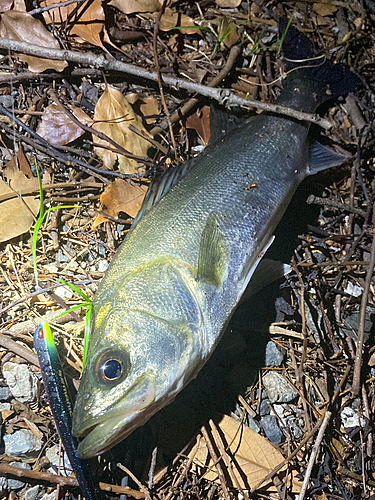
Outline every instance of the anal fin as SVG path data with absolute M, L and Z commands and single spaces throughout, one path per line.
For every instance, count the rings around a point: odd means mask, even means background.
M 221 287 L 228 273 L 229 255 L 229 249 L 223 233 L 220 228 L 220 223 L 216 213 L 212 213 L 209 217 L 201 238 L 199 253 L 197 276 L 197 280 L 216 287 L 217 288 Z

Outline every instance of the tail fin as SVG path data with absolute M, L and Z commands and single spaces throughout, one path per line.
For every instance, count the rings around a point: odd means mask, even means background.
M 286 65 L 287 71 L 300 67 L 309 66 L 309 72 L 313 79 L 319 82 L 325 86 L 329 86 L 330 94 L 325 93 L 324 101 L 333 98 L 346 94 L 361 84 L 361 80 L 344 64 L 335 64 L 328 60 L 320 59 L 310 60 L 321 55 L 308 38 L 291 25 L 287 30 L 288 21 L 284 19 L 279 19 L 279 35 L 285 37 L 282 45 L 282 52 L 286 60 Z M 289 74 L 299 73 L 296 71 Z

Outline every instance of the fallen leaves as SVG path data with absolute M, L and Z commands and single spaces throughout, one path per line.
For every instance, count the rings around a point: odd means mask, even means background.
M 134 111 L 127 98 L 119 91 L 111 87 L 107 86 L 104 92 L 98 101 L 95 108 L 93 128 L 105 134 L 126 150 L 139 157 L 143 157 L 147 155 L 150 144 L 147 140 L 130 130 L 128 126 L 132 125 L 137 129 L 147 135 L 149 135 L 143 125 L 142 120 Z M 129 158 L 121 154 L 108 149 L 108 142 L 93 135 L 93 139 L 95 146 L 95 152 L 102 160 L 105 166 L 109 169 L 113 169 L 114 165 L 118 162 L 118 168 L 121 173 L 128 174 L 134 173 L 139 169 L 139 164 L 135 159 Z
M 225 415 L 217 427 L 221 438 L 212 439 L 218 450 L 218 456 L 222 455 L 224 449 L 231 466 L 226 468 L 233 486 L 239 484 L 242 489 L 247 489 L 256 487 L 267 475 L 271 471 L 283 461 L 284 457 L 271 443 L 256 432 L 235 419 Z M 206 441 L 202 438 L 190 452 L 189 458 L 193 460 L 193 469 L 208 480 L 218 482 L 218 476 L 216 468 L 208 449 Z M 292 475 L 291 484 L 288 485 L 294 493 L 299 493 L 302 483 Z M 261 487 L 269 492 L 275 490 L 271 479 Z M 285 473 L 286 466 L 278 474 Z
M 86 3 L 77 7 L 76 4 L 55 8 L 43 13 L 43 16 L 47 24 L 53 23 L 58 25 L 68 21 L 68 28 L 70 35 L 75 36 L 78 43 L 82 43 L 87 42 L 105 49 L 102 43 L 102 37 L 104 28 L 105 16 L 101 0 L 95 0 L 90 4 Z M 43 7 L 55 4 L 55 0 L 46 0 L 40 3 Z
M 56 104 L 52 104 L 45 108 L 43 116 L 36 133 L 54 145 L 65 145 L 75 140 L 86 132 L 75 123 Z M 92 120 L 82 109 L 75 106 L 71 106 L 70 110 L 79 121 L 86 125 L 92 123 Z
M 142 204 L 147 188 L 146 186 L 133 185 L 126 181 L 121 179 L 117 179 L 112 183 L 110 184 L 102 194 L 100 198 L 103 211 L 112 217 L 116 217 L 119 212 L 123 212 L 134 218 L 137 214 Z M 101 214 L 98 214 L 93 223 L 93 229 L 97 228 L 97 227 L 108 219 Z
M 40 206 L 39 196 L 19 196 L 0 202 L 0 242 L 7 241 L 28 231 L 34 222 L 34 218 L 38 214 Z M 15 166 L 10 163 L 4 170 L 3 174 L 6 180 L 0 179 L 0 200 L 8 195 L 16 193 L 19 195 L 23 192 L 37 190 L 39 186 L 37 177 L 28 177 Z M 24 153 L 18 152 L 18 157 Z
M 108 4 L 117 8 L 125 14 L 139 13 L 150 12 L 158 12 L 161 8 L 161 3 L 157 0 L 113 0 Z
M 2 37 L 18 41 L 27 42 L 31 44 L 36 45 L 50 49 L 60 49 L 59 43 L 54 37 L 43 25 L 39 20 L 24 12 L 13 10 L 8 10 L 1 15 L 0 26 L 0 37 Z M 42 72 L 48 69 L 53 69 L 60 72 L 67 66 L 67 62 L 63 61 L 56 61 L 22 54 L 18 54 L 18 58 L 22 61 L 27 63 L 31 72 Z

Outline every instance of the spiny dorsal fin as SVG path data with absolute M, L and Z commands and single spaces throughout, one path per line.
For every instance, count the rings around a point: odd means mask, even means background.
M 197 280 L 220 289 L 228 273 L 229 255 L 229 249 L 223 233 L 220 228 L 220 223 L 216 213 L 212 213 L 209 217 L 201 237 L 199 253 L 197 276 Z

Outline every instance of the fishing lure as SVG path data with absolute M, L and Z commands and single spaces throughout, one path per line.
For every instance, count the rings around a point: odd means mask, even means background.
M 57 429 L 80 487 L 82 493 L 86 500 L 96 500 L 97 496 L 93 482 L 88 461 L 78 458 L 76 452 L 78 445 L 78 440 L 71 434 L 72 422 L 72 407 L 65 379 L 63 373 L 59 356 L 55 344 L 51 330 L 47 323 L 41 323 L 37 328 L 34 335 L 34 346 L 37 352 L 46 393 L 48 397 L 50 405 Z

